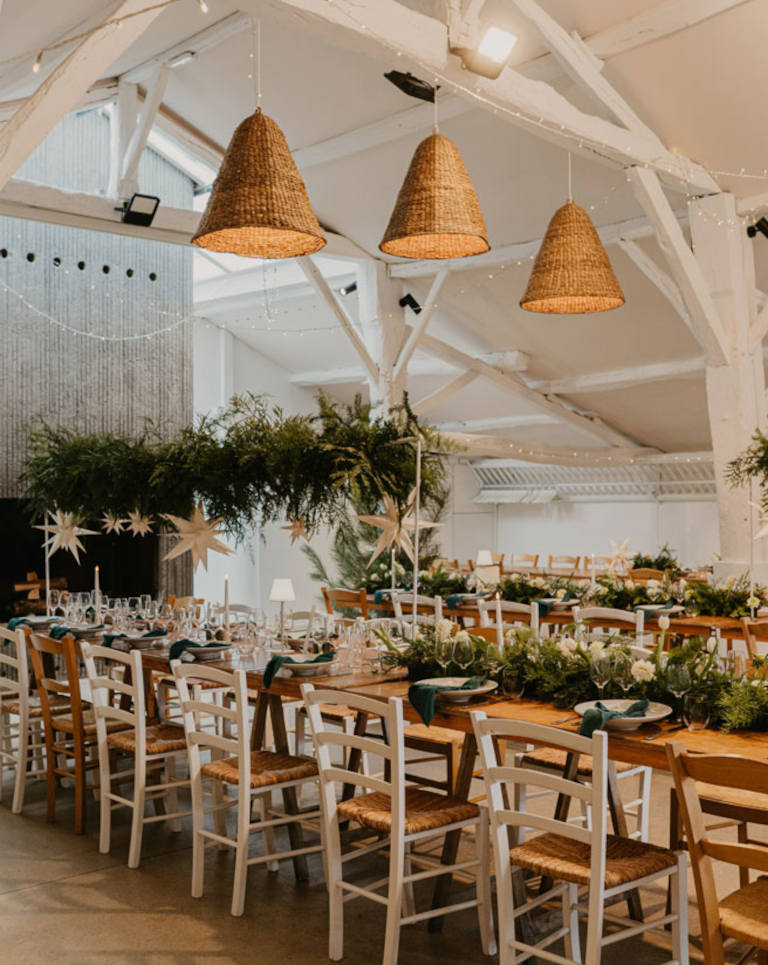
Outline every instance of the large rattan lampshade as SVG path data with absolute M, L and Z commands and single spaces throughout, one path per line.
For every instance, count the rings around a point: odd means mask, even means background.
M 569 200 L 552 217 L 535 262 L 527 290 L 520 304 L 523 309 L 540 313 L 571 314 L 598 312 L 618 308 L 624 304 L 625 298 L 597 232 L 586 211 Z
M 214 184 L 208 204 L 192 243 L 207 249 L 258 258 L 287 258 L 317 252 L 327 242 L 312 209 L 305 188 L 282 132 L 276 123 L 258 109 L 238 126 L 233 135 Z
M 490 250 L 486 227 L 475 191 L 457 148 L 449 139 L 434 132 L 418 146 L 400 191 L 385 235 L 379 247 L 386 254 L 411 258 L 444 259 L 476 255 Z

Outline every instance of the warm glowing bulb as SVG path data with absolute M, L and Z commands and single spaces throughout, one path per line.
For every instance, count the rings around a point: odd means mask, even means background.
M 40 51 L 37 56 L 33 65 L 32 70 L 34 73 L 38 73 L 40 71 L 42 59 L 43 51 Z
M 198 0 L 198 4 L 201 10 L 204 14 L 208 12 L 208 5 L 205 0 Z
M 516 35 L 507 32 L 491 25 L 486 31 L 477 49 L 480 55 L 487 58 L 495 63 L 504 63 L 508 58 L 518 39 Z

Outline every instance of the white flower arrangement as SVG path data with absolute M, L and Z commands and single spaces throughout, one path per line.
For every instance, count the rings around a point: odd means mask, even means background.
M 543 577 L 537 576 L 531 579 L 531 585 L 539 588 L 543 588 L 547 586 L 547 581 Z
M 573 658 L 578 647 L 577 641 L 573 638 L 568 636 L 564 636 L 559 639 L 556 644 L 556 647 L 560 653 L 568 659 L 572 659 Z
M 634 581 L 628 578 L 624 582 L 624 586 L 627 590 L 632 591 L 635 589 L 635 585 Z
M 597 660 L 602 656 L 604 652 L 603 642 L 600 640 L 596 640 L 588 645 L 588 650 L 591 660 Z
M 638 659 L 632 664 L 631 673 L 636 682 L 643 683 L 652 681 L 655 677 L 656 673 L 656 669 L 654 665 L 650 660 L 644 659 Z
M 746 601 L 747 606 L 751 609 L 755 609 L 759 607 L 761 602 L 759 598 L 752 594 Z
M 560 588 L 562 589 L 558 589 L 554 595 L 556 600 L 561 601 L 565 598 L 567 592 L 565 588 Z
M 660 629 L 665 632 L 669 629 L 670 625 L 670 618 L 665 614 L 658 617 L 658 624 Z
M 511 582 L 520 582 L 522 578 L 520 573 L 512 573 L 509 578 Z
M 453 633 L 454 625 L 452 621 L 443 617 L 437 624 L 436 635 L 439 640 L 446 640 L 450 639 Z
M 457 643 L 465 643 L 469 641 L 470 637 L 469 633 L 465 630 L 460 630 L 455 634 L 454 641 Z

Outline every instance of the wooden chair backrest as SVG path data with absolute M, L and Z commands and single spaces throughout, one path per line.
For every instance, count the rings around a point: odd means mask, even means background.
M 513 568 L 517 565 L 530 566 L 528 567 L 535 568 L 538 564 L 539 554 L 510 554 L 510 561 Z
M 473 572 L 477 580 L 482 584 L 489 586 L 497 586 L 501 579 L 501 568 L 499 564 L 495 563 L 490 565 L 474 565 Z
M 764 617 L 753 620 L 745 616 L 741 621 L 744 634 L 744 639 L 749 656 L 752 658 L 759 656 L 758 642 L 768 642 L 768 618 Z
M 85 709 L 81 694 L 78 661 L 80 648 L 73 636 L 69 634 L 58 640 L 42 634 L 30 633 L 28 640 L 28 652 L 41 702 L 44 725 L 52 745 L 53 739 L 52 719 L 54 715 L 50 699 L 52 695 L 66 697 L 69 701 L 74 730 L 75 738 L 81 738 L 84 733 L 83 714 Z M 62 680 L 47 675 L 45 656 L 52 662 L 58 659 L 63 662 L 65 674 Z
M 433 573 L 440 568 L 450 571 L 459 569 L 459 563 L 457 559 L 452 559 L 441 557 L 437 557 L 429 564 L 429 571 Z
M 137 758 L 144 754 L 146 745 L 146 714 L 141 651 L 120 652 L 106 647 L 83 643 L 81 649 L 90 686 L 97 727 L 98 742 L 100 746 L 106 745 L 108 722 L 114 721 L 133 728 Z
M 425 595 L 417 594 L 416 601 L 417 614 L 432 616 L 436 621 L 442 618 L 443 606 L 443 599 L 439 596 L 432 597 Z M 391 598 L 396 619 L 400 620 L 404 619 L 404 613 L 413 614 L 413 593 L 405 591 L 393 593 Z
M 362 617 L 368 620 L 368 603 L 365 589 L 328 588 L 322 587 L 322 593 L 328 614 L 334 614 L 337 609 L 344 609 L 359 610 Z
M 630 568 L 628 571 L 629 575 L 632 580 L 639 581 L 656 580 L 660 581 L 664 579 L 664 571 L 652 568 L 645 568 L 641 567 L 636 569 Z
M 548 569 L 564 569 L 568 568 L 572 571 L 578 568 L 581 557 L 579 556 L 557 555 L 549 555 L 548 560 Z
M 0 709 L 1 711 L 3 698 L 18 700 L 21 706 L 22 714 L 25 717 L 29 684 L 29 677 L 25 633 L 24 629 L 10 630 L 0 626 Z
M 531 605 L 508 601 L 500 601 L 503 623 L 506 616 L 512 616 L 512 622 L 526 622 L 534 628 L 538 627 L 538 608 L 535 604 Z M 477 602 L 480 618 L 480 627 L 495 627 L 497 605 L 495 600 L 484 599 Z M 474 627 L 472 633 L 480 628 Z
M 766 795 L 766 806 L 768 806 L 768 763 L 734 755 L 716 755 L 688 754 L 680 741 L 674 741 L 666 744 L 666 752 L 675 787 L 688 846 L 697 894 L 699 919 L 701 923 L 704 960 L 710 965 L 725 965 L 717 894 L 712 861 L 718 860 L 744 868 L 750 868 L 768 874 L 768 847 L 752 843 L 734 843 L 714 839 L 708 836 L 696 785 L 699 782 Z

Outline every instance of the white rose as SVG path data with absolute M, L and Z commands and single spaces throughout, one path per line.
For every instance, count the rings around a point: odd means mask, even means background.
M 665 615 L 661 615 L 658 619 L 658 624 L 661 630 L 664 631 L 668 630 L 670 625 L 670 620 L 669 616 Z
M 575 651 L 578 647 L 578 643 L 573 637 L 567 636 L 562 636 L 558 642 L 558 643 L 563 645 L 567 651 L 571 652 Z
M 542 588 L 546 586 L 546 581 L 541 577 L 534 577 L 531 581 L 532 585 L 538 588 Z
M 718 641 L 717 637 L 713 634 L 708 637 L 706 644 L 707 652 L 712 653 L 717 649 L 718 645 Z
M 631 668 L 631 673 L 634 679 L 639 683 L 649 682 L 654 679 L 656 671 L 653 663 L 646 659 L 639 659 L 634 662 Z
M 631 591 L 635 589 L 635 585 L 633 581 L 630 579 L 626 579 L 624 582 L 624 586 L 627 590 Z
M 599 659 L 603 654 L 603 644 L 601 640 L 596 640 L 589 644 L 588 648 L 590 656 L 593 660 Z
M 569 638 L 562 638 L 556 642 L 556 648 L 562 655 L 568 659 L 572 659 L 575 646 L 575 641 L 569 641 Z M 574 647 L 569 646 L 569 642 L 573 642 Z
M 563 600 L 566 594 L 566 589 L 562 588 L 557 590 L 555 594 L 555 598 L 559 601 Z
M 470 639 L 469 633 L 465 630 L 460 630 L 455 634 L 454 641 L 458 643 L 462 644 L 466 642 Z
M 510 579 L 513 582 L 519 582 L 521 579 L 521 575 L 518 573 L 515 573 L 511 574 Z
M 443 618 L 438 622 L 437 629 L 437 637 L 441 640 L 447 640 L 452 636 L 453 630 L 453 622 L 445 618 Z

